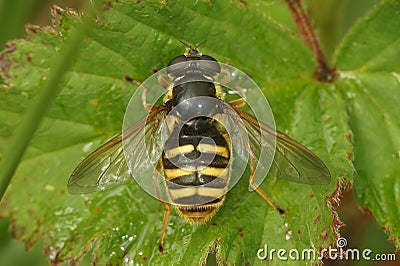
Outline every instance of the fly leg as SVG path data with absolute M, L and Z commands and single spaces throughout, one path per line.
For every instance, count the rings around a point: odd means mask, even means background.
M 249 182 L 250 186 L 272 207 L 281 214 L 284 215 L 288 212 L 285 210 L 279 207 L 265 192 L 261 187 L 254 183 L 254 179 L 256 167 L 257 163 L 255 159 L 254 159 L 256 155 L 253 152 L 251 148 L 249 148 L 250 167 L 251 174 L 250 172 Z M 241 107 L 246 104 L 246 103 L 245 99 L 241 98 L 241 99 L 234 100 L 230 102 L 230 105 L 234 107 L 234 108 L 238 108 Z
M 145 110 L 150 112 L 152 110 L 153 106 L 153 105 L 147 103 L 147 94 L 148 90 L 147 89 L 143 84 L 136 80 L 126 75 L 124 75 L 123 79 L 126 81 L 130 82 L 138 87 L 141 86 L 143 86 L 143 91 L 141 96 L 142 100 L 142 103 Z
M 250 154 L 250 165 L 251 171 L 249 179 L 249 183 L 252 188 L 270 205 L 273 209 L 279 212 L 279 214 L 283 215 L 287 214 L 287 210 L 285 210 L 279 207 L 265 192 L 261 187 L 254 183 L 254 179 L 256 166 L 256 162 L 254 158 L 255 155 L 254 154 Z
M 246 99 L 246 93 L 244 89 L 242 88 L 246 81 L 251 80 L 247 75 L 240 78 L 236 80 L 232 80 L 232 76 L 228 69 L 222 68 L 221 71 L 218 81 L 221 85 L 233 88 L 233 90 L 237 92 L 243 99 Z
M 221 79 L 219 82 L 220 84 L 224 85 L 228 84 L 231 80 L 231 74 L 227 69 L 223 68 L 222 67 L 220 75 Z
M 164 215 L 162 229 L 160 236 L 159 245 L 159 251 L 160 253 L 164 253 L 164 239 L 168 223 L 168 221 L 170 213 L 170 207 L 166 202 L 162 201 L 161 202 L 165 210 L 164 213 Z
M 146 87 L 143 86 L 143 91 L 141 97 L 142 95 L 142 102 L 143 106 L 145 109 L 145 110 L 150 112 L 152 110 L 153 106 L 153 105 L 147 103 L 147 95 L 148 91 Z
M 159 72 L 157 72 L 158 78 L 158 82 L 163 88 L 167 90 L 170 89 L 171 85 L 171 83 L 172 82 L 168 81 L 168 77 L 164 74 Z
M 159 251 L 160 253 L 164 253 L 164 249 L 163 244 L 164 246 L 164 239 L 168 223 L 170 212 L 170 206 L 163 199 L 160 189 L 158 181 L 158 178 L 157 178 L 161 168 L 161 160 L 159 160 L 153 175 L 153 180 L 154 182 L 157 195 L 160 202 L 163 205 L 164 209 L 164 214 L 162 228 L 159 241 Z
M 277 211 L 282 215 L 283 215 L 287 214 L 287 210 L 285 210 L 279 207 L 265 192 L 261 187 L 257 185 L 254 181 L 255 172 L 257 163 L 255 159 L 256 155 L 255 155 L 250 147 L 248 147 L 249 152 L 250 164 L 250 171 L 251 171 L 249 179 L 249 184 L 273 209 Z M 242 98 L 240 99 L 234 100 L 229 103 L 233 108 L 239 108 L 246 104 L 246 100 Z
M 237 108 L 243 107 L 246 103 L 246 100 L 242 98 L 238 99 L 237 99 L 229 102 L 230 105 Z

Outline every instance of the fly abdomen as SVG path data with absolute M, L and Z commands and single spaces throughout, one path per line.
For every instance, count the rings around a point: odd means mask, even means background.
M 216 179 L 221 179 L 228 181 L 229 177 L 230 151 L 228 143 L 220 131 L 210 130 L 201 135 L 195 136 L 179 135 L 179 141 L 174 141 L 175 137 L 174 134 L 166 141 L 162 157 L 164 176 L 167 180 L 177 185 L 186 186 L 199 186 L 211 183 Z M 212 143 L 201 141 L 205 139 L 209 139 Z
M 212 215 L 222 203 L 229 183 L 231 159 L 231 153 L 229 135 L 219 129 L 214 125 L 201 133 L 191 132 L 186 130 L 179 132 L 173 132 L 165 144 L 162 156 L 163 169 L 163 173 L 171 200 L 178 210 L 189 222 L 198 223 L 202 223 L 209 219 Z

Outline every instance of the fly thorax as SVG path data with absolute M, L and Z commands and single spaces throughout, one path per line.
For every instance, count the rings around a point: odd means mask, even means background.
M 192 82 L 178 85 L 173 88 L 172 103 L 173 108 L 170 113 L 176 116 L 182 122 L 190 126 L 197 126 L 207 124 L 202 117 L 211 118 L 221 111 L 221 101 L 216 96 L 216 90 L 213 83 L 209 82 L 195 81 L 197 82 Z M 195 120 L 200 117 L 199 121 Z

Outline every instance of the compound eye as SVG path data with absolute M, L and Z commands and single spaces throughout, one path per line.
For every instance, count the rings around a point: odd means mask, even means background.
M 221 69 L 219 63 L 213 57 L 206 55 L 202 55 L 200 58 L 199 64 L 199 68 L 208 72 L 212 76 L 216 74 L 220 73 Z
M 186 66 L 183 64 L 179 64 L 187 61 L 187 57 L 185 55 L 181 55 L 176 57 L 172 60 L 171 60 L 167 67 L 167 74 L 177 76 L 173 74 L 176 72 L 180 72 L 180 70 Z

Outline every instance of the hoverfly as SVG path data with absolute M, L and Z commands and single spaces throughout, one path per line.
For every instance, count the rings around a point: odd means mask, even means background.
M 90 154 L 75 168 L 68 182 L 69 193 L 86 193 L 104 189 L 129 180 L 133 169 L 128 169 L 123 150 L 123 137 L 132 143 L 138 138 L 145 138 L 150 144 L 146 148 L 157 146 L 153 143 L 161 140 L 153 136 L 165 123 L 168 134 L 162 145 L 162 152 L 154 163 L 155 169 L 153 179 L 160 173 L 165 181 L 164 188 L 168 193 L 166 200 L 160 194 L 158 198 L 165 209 L 162 228 L 159 241 L 159 251 L 163 252 L 164 238 L 170 213 L 170 205 L 174 206 L 180 215 L 193 224 L 202 224 L 211 219 L 218 209 L 223 204 L 232 172 L 233 145 L 244 145 L 239 150 L 245 150 L 249 156 L 249 162 L 245 162 L 250 166 L 249 186 L 282 215 L 287 211 L 279 207 L 258 185 L 254 179 L 262 138 L 272 136 L 275 140 L 273 162 L 271 173 L 275 176 L 298 182 L 312 184 L 329 184 L 331 175 L 324 163 L 311 151 L 286 135 L 259 121 L 241 107 L 247 102 L 243 98 L 226 102 L 222 93 L 223 87 L 215 81 L 215 77 L 221 73 L 221 66 L 213 57 L 200 53 L 197 45 L 194 47 L 188 46 L 188 51 L 184 54 L 172 59 L 167 68 L 167 73 L 173 82 L 167 88 L 162 102 L 148 107 L 148 115 L 128 130 L 124 137 L 120 134 L 115 136 Z M 248 133 L 249 140 L 246 144 L 234 143 L 221 121 L 232 119 L 227 106 L 243 121 L 243 127 Z M 133 150 L 129 160 L 142 162 L 143 152 Z M 214 101 L 203 101 L 202 97 L 214 99 Z M 159 183 L 155 182 L 156 191 L 160 190 Z M 201 140 L 208 139 L 210 144 Z

